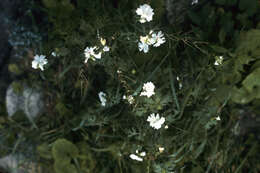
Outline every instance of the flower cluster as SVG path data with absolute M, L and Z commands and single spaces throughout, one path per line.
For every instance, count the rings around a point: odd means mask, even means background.
M 154 84 L 152 82 L 148 82 L 143 85 L 143 90 L 140 95 L 141 96 L 147 96 L 149 98 L 156 93 L 154 91 L 155 87 Z
M 143 4 L 145 5 L 141 5 L 139 8 L 138 7 L 136 11 L 137 15 L 141 16 L 140 17 L 139 22 L 142 23 L 153 21 L 152 20 L 154 14 L 153 10 L 150 5 L 146 4 Z
M 140 42 L 138 43 L 139 51 L 144 51 L 142 52 L 147 53 L 149 50 L 149 46 L 158 47 L 162 44 L 165 43 L 165 39 L 164 35 L 161 30 L 157 33 L 153 32 L 155 31 L 150 31 L 149 35 L 144 36 L 140 36 Z
M 217 66 L 222 64 L 223 62 L 223 56 L 216 56 L 215 59 L 216 59 L 214 65 L 216 65 Z
M 45 69 L 42 67 L 48 63 L 48 59 L 47 61 L 46 56 L 42 55 L 36 55 L 35 54 L 34 59 L 32 62 L 32 68 L 36 69 L 40 68 L 42 71 Z
M 111 49 L 107 46 L 106 45 L 106 40 L 102 38 L 101 37 L 100 41 L 103 47 L 104 48 L 100 48 L 96 46 L 90 47 L 86 47 L 85 51 L 84 49 L 85 58 L 86 58 L 84 62 L 87 63 L 88 59 L 91 59 L 95 61 L 97 59 L 101 59 L 101 56 L 103 52 L 107 52 Z
M 141 158 L 146 156 L 146 152 L 141 152 L 140 154 L 138 150 L 136 150 L 136 154 L 130 154 L 130 156 L 129 157 L 133 160 L 139 161 L 143 161 L 143 158 Z
M 133 104 L 134 102 L 134 97 L 131 95 L 127 96 L 125 95 L 124 94 L 123 99 L 128 101 L 129 104 Z
M 147 121 L 151 124 L 149 125 L 155 129 L 160 129 L 163 124 L 164 124 L 165 120 L 165 119 L 164 117 L 160 117 L 159 114 L 156 114 L 156 116 L 153 112 L 147 119 Z

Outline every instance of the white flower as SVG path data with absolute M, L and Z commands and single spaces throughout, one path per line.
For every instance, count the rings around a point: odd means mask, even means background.
M 147 96 L 148 98 L 155 94 L 154 90 L 155 88 L 154 84 L 152 82 L 148 82 L 143 85 L 143 90 L 140 95 L 141 96 Z
M 123 99 L 128 101 L 130 103 L 128 104 L 133 104 L 134 102 L 134 97 L 132 95 L 126 96 L 124 94 Z
M 145 35 L 147 36 L 140 36 L 140 42 L 145 43 L 148 45 L 153 45 L 154 44 L 156 40 L 149 35 Z
M 217 56 L 219 57 L 216 56 L 215 58 L 216 60 L 214 64 L 215 65 L 221 65 L 223 62 L 223 56 Z
M 134 154 L 130 154 L 130 158 L 134 160 L 141 161 L 142 161 L 144 160 L 140 157 Z
M 198 0 L 192 0 L 191 6 L 192 5 L 199 3 L 198 2 Z
M 165 118 L 163 117 L 160 118 L 159 114 L 156 114 L 156 117 L 154 113 L 152 113 L 149 117 L 148 115 L 147 121 L 150 122 L 150 126 L 154 128 L 155 129 L 160 129 L 163 124 L 164 124 L 165 120 Z
M 152 43 L 151 41 L 153 40 L 150 40 L 148 35 L 146 36 L 140 36 L 140 42 L 138 43 L 139 51 L 144 51 L 142 52 L 147 53 L 149 50 L 149 45 L 153 44 Z
M 51 55 L 55 57 L 59 56 L 54 52 L 52 52 Z
M 221 120 L 219 116 L 215 118 L 218 122 L 219 121 Z
M 87 63 L 88 59 L 91 58 L 94 60 L 96 59 L 94 58 L 99 59 L 101 58 L 101 52 L 98 53 L 94 52 L 98 49 L 97 48 L 96 46 L 92 47 L 86 47 L 85 51 L 84 49 L 85 58 L 86 56 L 85 63 Z
M 152 45 L 155 47 L 157 47 L 164 43 L 165 43 L 165 38 L 163 33 L 161 32 L 163 31 L 159 31 L 156 35 L 156 33 L 153 33 L 152 36 L 153 40 L 155 40 L 155 44 Z
M 147 53 L 149 50 L 149 45 L 145 43 L 141 42 L 138 43 L 139 51 L 144 51 L 142 52 Z
M 140 155 L 141 156 L 143 157 L 146 156 L 146 152 L 141 152 Z
M 32 68 L 36 69 L 40 68 L 42 71 L 45 69 L 42 67 L 48 63 L 48 61 L 45 57 L 47 56 L 41 55 L 36 55 L 35 54 L 34 59 L 32 62 Z
M 153 16 L 154 14 L 153 10 L 150 5 L 146 4 L 145 4 L 143 5 L 142 5 L 138 8 L 137 8 L 136 12 L 138 16 L 139 14 L 140 18 L 140 23 L 144 23 L 147 22 L 152 21 Z
M 163 128 L 168 129 L 169 128 L 168 125 L 164 125 L 166 126 Z
M 103 92 L 99 92 L 99 94 L 98 95 L 102 106 L 105 106 L 107 101 L 106 98 L 106 94 Z
M 144 51 L 144 53 L 147 53 L 149 50 L 149 46 L 152 45 L 155 47 L 157 47 L 166 42 L 164 35 L 160 30 L 158 33 L 155 33 L 152 29 L 149 33 L 149 35 L 144 36 L 140 36 L 140 42 L 138 43 L 139 51 Z
M 166 149 L 164 147 L 159 147 L 159 152 L 161 153 Z
M 181 82 L 179 82 L 179 88 L 180 90 L 183 86 Z
M 111 49 L 107 46 L 104 46 L 103 51 L 105 52 L 107 52 Z
M 95 52 L 94 53 L 95 47 L 86 47 L 86 50 L 85 48 L 84 53 L 86 58 L 90 58 L 92 54 L 93 55 Z

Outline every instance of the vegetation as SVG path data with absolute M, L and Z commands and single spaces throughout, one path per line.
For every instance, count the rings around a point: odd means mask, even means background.
M 260 4 L 258 0 L 202 0 L 186 9 L 184 22 L 173 24 L 167 22 L 164 0 L 126 0 L 122 1 L 90 0 L 43 0 L 32 4 L 30 8 L 40 10 L 44 25 L 35 24 L 43 34 L 44 38 L 39 45 L 32 45 L 33 55 L 26 56 L 16 64 L 9 65 L 9 70 L 19 72 L 20 82 L 33 87 L 41 88 L 45 95 L 46 111 L 33 122 L 25 118 L 21 119 L 8 118 L 6 111 L 0 112 L 0 134 L 2 139 L 0 149 L 2 155 L 19 152 L 28 155 L 39 163 L 47 172 L 66 173 L 99 173 L 104 172 L 127 173 L 165 173 L 180 172 L 203 173 L 218 172 L 237 173 L 241 172 L 256 173 L 260 171 L 259 154 L 260 76 Z M 148 35 L 151 30 L 163 32 L 166 42 L 158 47 L 149 47 L 148 54 L 138 50 L 139 37 Z M 153 21 L 140 24 L 136 9 L 143 4 L 149 4 L 154 10 Z M 107 52 L 103 51 L 100 59 L 92 57 L 85 63 L 85 49 L 95 45 L 100 48 L 106 45 L 111 49 Z M 48 61 L 43 70 L 32 68 L 33 56 L 37 54 L 46 56 Z M 159 129 L 152 128 L 146 120 L 153 113 L 166 118 Z M 150 81 L 155 85 L 154 93 L 150 98 L 139 94 L 144 91 L 143 85 Z M 104 92 L 105 106 L 101 104 L 99 93 Z M 138 156 L 142 161 L 131 159 L 130 154 Z M 244 124 L 249 117 L 253 119 L 248 126 Z M 141 156 L 140 152 L 145 152 L 145 156 Z M 33 148 L 27 148 L 28 143 Z

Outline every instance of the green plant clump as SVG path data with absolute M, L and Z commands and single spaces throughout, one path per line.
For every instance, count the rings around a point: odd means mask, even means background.
M 19 135 L 34 145 L 36 160 L 47 172 L 64 173 L 105 173 L 109 172 L 120 173 L 211 173 L 216 172 L 239 173 L 256 173 L 260 171 L 259 153 L 260 77 L 260 30 L 259 26 L 260 12 L 260 3 L 256 0 L 200 0 L 188 8 L 184 22 L 172 26 L 166 20 L 165 0 L 116 0 L 112 1 L 102 0 L 43 0 L 38 4 L 46 19 L 47 37 L 34 51 L 34 57 L 23 59 L 23 73 L 28 74 L 26 80 L 28 85 L 42 88 L 45 96 L 45 113 L 35 120 L 36 127 L 26 120 L 20 121 L 9 119 L 0 111 L 0 128 L 7 133 L 2 136 L 9 142 L 9 146 L 23 148 L 21 143 L 17 143 L 15 136 Z M 242 118 L 252 117 L 255 125 L 247 126 L 245 132 Z M 143 16 L 137 9 L 145 5 L 154 9 Z M 9 70 L 14 71 L 21 70 L 15 65 L 10 65 Z M 36 55 L 43 55 L 41 60 L 36 60 Z M 12 149 L 4 154 L 14 152 Z

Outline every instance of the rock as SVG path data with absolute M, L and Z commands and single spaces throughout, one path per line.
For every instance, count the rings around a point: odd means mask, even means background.
M 28 160 L 24 155 L 20 154 L 11 154 L 9 155 L 4 157 L 0 159 L 0 168 L 9 173 L 40 173 L 42 172 L 42 168 L 40 166 L 33 162 Z
M 21 85 L 20 88 L 18 87 L 19 83 L 15 82 L 8 87 L 6 97 L 6 107 L 8 114 L 9 117 L 12 117 L 16 112 L 20 110 L 24 112 L 27 117 L 31 120 L 35 119 L 38 116 L 42 114 L 44 109 L 44 105 L 42 93 L 40 90 L 27 87 L 26 85 Z
M 21 159 L 19 155 L 9 155 L 0 159 L 0 168 L 4 169 L 2 170 L 8 171 L 8 173 L 24 173 L 24 171 L 18 168 L 20 163 L 21 163 Z

